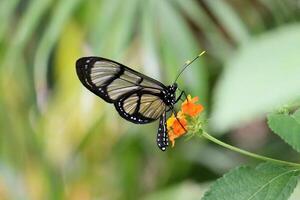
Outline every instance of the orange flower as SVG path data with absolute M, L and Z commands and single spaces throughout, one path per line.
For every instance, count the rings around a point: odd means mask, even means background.
M 187 127 L 187 122 L 183 115 L 177 114 L 177 120 L 173 113 L 173 115 L 167 120 L 167 126 L 169 138 L 170 142 L 171 140 L 172 146 L 173 148 L 175 144 L 175 139 L 179 137 L 180 137 L 186 133 Z
M 174 112 L 172 115 L 167 121 L 167 127 L 169 139 L 172 143 L 172 147 L 174 147 L 175 143 L 175 139 L 180 137 L 186 133 L 187 129 L 187 123 L 186 116 L 194 117 L 198 115 L 199 113 L 203 111 L 204 107 L 200 104 L 196 104 L 197 100 L 198 102 L 198 97 L 191 98 L 190 94 L 189 96 L 188 94 L 187 100 L 184 101 L 181 106 L 181 111 L 179 111 L 175 118 Z
M 167 123 L 167 130 L 170 130 L 172 128 L 173 124 L 174 123 L 176 119 L 174 113 L 172 113 L 171 117 L 168 118 Z
M 194 117 L 198 115 L 199 113 L 203 111 L 204 107 L 200 104 L 195 104 L 198 100 L 199 98 L 197 96 L 193 98 L 192 99 L 190 95 L 188 95 L 186 100 L 182 103 L 181 108 L 183 113 L 192 117 Z

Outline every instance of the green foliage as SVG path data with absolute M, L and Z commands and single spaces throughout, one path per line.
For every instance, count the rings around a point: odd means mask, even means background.
M 37 48 L 36 53 L 34 60 L 34 70 L 35 84 L 36 88 L 47 87 L 47 66 L 48 58 L 50 57 L 51 51 L 56 43 L 61 33 L 67 24 L 67 23 L 71 17 L 71 15 L 80 2 L 80 0 L 68 0 L 64 1 L 60 1 L 55 7 L 50 21 L 48 25 L 45 29 L 45 31 Z M 39 95 L 38 98 L 42 98 Z
M 298 98 L 300 87 L 300 81 L 299 77 L 300 71 L 300 59 L 298 51 L 300 48 L 300 25 L 294 24 L 273 30 L 253 39 L 242 46 L 238 52 L 229 59 L 226 65 L 225 71 L 218 83 L 214 98 L 215 105 L 213 113 L 212 125 L 216 130 L 223 131 L 249 121 L 254 118 L 263 116 L 266 112 L 270 111 L 284 102 Z
M 175 185 L 167 189 L 161 191 L 157 191 L 157 192 L 150 195 L 143 199 L 144 200 L 180 200 L 184 199 L 193 200 L 199 200 L 199 196 L 203 195 L 204 191 L 207 187 L 207 186 L 208 185 L 204 184 L 199 187 L 199 185 L 195 183 L 189 182 L 185 182 L 177 185 Z
M 268 163 L 264 163 L 254 168 L 248 167 L 246 166 L 237 168 L 226 174 L 221 178 L 216 181 L 202 199 L 205 200 L 242 200 L 263 200 L 287 200 L 293 191 L 296 185 L 299 174 L 299 169 L 295 169 L 279 166 L 273 165 Z
M 212 110 L 213 126 L 220 130 L 225 130 L 234 126 L 241 126 L 240 122 L 260 116 L 277 104 L 299 97 L 299 66 L 299 59 L 296 55 L 299 51 L 299 28 L 300 17 L 294 1 L 268 0 L 243 1 L 233 0 L 228 1 L 220 0 L 83 0 L 0 0 L 0 195 L 0 199 L 47 199 L 51 200 L 104 199 L 198 199 L 206 188 L 207 181 L 211 181 L 242 161 L 237 155 L 221 151 L 213 145 L 197 140 L 178 140 L 175 147 L 164 153 L 159 152 L 155 144 L 155 136 L 158 124 L 140 126 L 129 123 L 120 118 L 112 106 L 106 104 L 83 87 L 76 76 L 74 64 L 77 58 L 87 55 L 94 55 L 111 58 L 138 70 L 167 84 L 171 84 L 180 67 L 203 50 L 207 53 L 190 66 L 179 79 L 179 87 L 194 96 L 199 96 L 200 102 L 205 104 L 205 110 L 210 122 Z M 298 110 L 292 117 L 296 120 L 300 114 Z M 269 154 L 277 155 L 275 150 Z
M 299 109 L 297 110 L 296 110 L 292 116 L 300 125 L 300 109 Z
M 209 7 L 219 20 L 222 25 L 228 29 L 229 33 L 235 41 L 241 43 L 246 42 L 249 38 L 249 34 L 247 29 L 242 21 L 239 17 L 236 12 L 233 12 L 233 10 L 231 6 L 224 1 L 220 0 L 217 0 L 213 1 L 205 1 L 207 2 Z
M 297 110 L 293 115 L 285 114 L 279 114 L 275 113 L 269 114 L 268 119 L 268 124 L 272 131 L 282 138 L 283 140 L 293 147 L 296 151 L 300 152 L 300 110 Z

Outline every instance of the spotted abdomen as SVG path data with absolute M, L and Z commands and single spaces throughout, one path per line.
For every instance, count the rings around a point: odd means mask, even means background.
M 165 151 L 167 146 L 169 145 L 169 141 L 167 132 L 166 119 L 166 113 L 164 112 L 161 116 L 159 122 L 159 126 L 157 136 L 157 144 L 159 148 L 163 151 Z

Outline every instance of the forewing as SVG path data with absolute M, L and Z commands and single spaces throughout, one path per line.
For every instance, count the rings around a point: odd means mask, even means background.
M 151 93 L 147 91 L 141 89 L 141 90 L 134 92 L 130 93 L 129 95 L 125 96 L 118 101 L 114 103 L 116 109 L 122 117 L 134 123 L 141 124 L 148 123 L 156 120 L 165 112 L 166 106 L 160 97 L 160 96 L 155 93 Z
M 169 141 L 167 132 L 166 117 L 166 112 L 164 112 L 161 116 L 159 122 L 159 126 L 157 136 L 157 144 L 159 148 L 163 151 L 165 151 L 167 146 L 169 145 Z
M 85 87 L 109 103 L 113 103 L 117 102 L 129 93 L 140 91 L 145 91 L 158 94 L 166 87 L 162 83 L 142 74 L 131 69 L 121 64 L 111 60 L 99 57 L 84 57 L 77 60 L 76 65 L 76 69 L 78 77 Z

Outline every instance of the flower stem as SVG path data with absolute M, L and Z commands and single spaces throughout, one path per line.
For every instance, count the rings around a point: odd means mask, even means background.
M 228 144 L 221 141 L 212 136 L 206 132 L 202 131 L 204 132 L 200 135 L 207 139 L 214 143 L 215 143 L 226 148 L 241 154 L 257 159 L 265 161 L 268 161 L 277 164 L 290 166 L 300 168 L 300 164 L 291 162 L 283 161 L 284 160 L 279 160 L 263 156 L 246 151 Z

